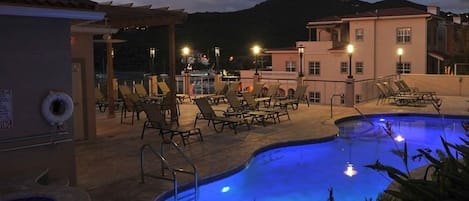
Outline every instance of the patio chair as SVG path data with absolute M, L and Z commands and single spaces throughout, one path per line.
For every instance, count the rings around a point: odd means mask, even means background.
M 224 128 L 224 126 L 229 126 L 233 129 L 235 134 L 237 134 L 237 126 L 242 124 L 246 125 L 249 130 L 250 128 L 250 123 L 246 120 L 248 119 L 231 116 L 226 117 L 226 116 L 218 116 L 211 106 L 209 102 L 207 97 L 203 97 L 195 99 L 194 100 L 195 102 L 200 112 L 201 113 L 197 113 L 195 119 L 194 123 L 194 127 L 196 127 L 197 121 L 200 119 L 207 120 L 209 126 L 211 122 L 216 132 L 222 132 Z M 216 126 L 218 124 L 222 124 L 221 129 L 222 130 L 218 130 Z
M 130 88 L 126 85 L 119 85 L 118 88 L 119 93 L 122 99 L 125 95 L 126 96 L 130 94 L 132 94 L 132 92 Z
M 263 97 L 255 98 L 255 101 L 258 102 L 263 102 L 265 106 L 270 106 L 271 100 L 277 97 L 277 94 L 280 87 L 280 84 L 270 84 L 267 91 L 266 95 Z
M 378 98 L 378 103 L 380 100 L 382 104 L 383 103 L 387 100 L 393 100 L 396 105 L 400 106 L 413 104 L 417 106 L 417 105 L 421 105 L 423 102 L 423 96 L 419 95 L 411 94 L 405 94 L 396 92 L 387 82 L 382 82 L 384 83 L 376 83 L 377 88 L 380 92 L 380 96 Z
M 145 88 L 142 84 L 135 84 L 134 86 L 136 94 L 139 96 L 137 97 L 143 98 L 147 98 L 148 96 L 148 94 Z
M 287 99 L 276 101 L 274 104 L 274 106 L 280 106 L 281 108 L 285 107 L 286 109 L 290 105 L 294 110 L 298 109 L 298 106 L 301 100 L 303 100 L 305 96 L 306 90 L 308 86 L 309 85 L 297 85 L 295 92 L 293 95 L 293 97 Z M 309 100 L 308 102 L 306 98 L 306 102 L 308 105 L 309 108 Z
M 121 125 L 126 117 L 127 113 L 127 112 L 131 112 L 131 122 L 132 126 L 134 122 L 134 117 L 135 115 L 138 121 L 140 116 L 140 114 L 143 110 L 142 105 L 143 103 L 137 95 L 130 93 L 132 94 L 128 94 L 122 97 L 123 101 L 123 104 L 121 112 Z
M 245 92 L 244 94 L 243 92 L 243 97 L 249 108 L 251 108 L 259 111 L 268 112 L 271 117 L 274 117 L 274 124 L 276 118 L 280 123 L 280 116 L 284 116 L 286 115 L 290 121 L 290 118 L 288 110 L 285 108 L 270 107 L 268 108 L 261 108 L 260 109 L 258 101 L 257 103 L 254 98 L 250 92 Z
M 259 98 L 261 96 L 263 87 L 264 87 L 264 83 L 255 83 L 253 87 L 252 94 L 253 97 L 255 98 Z
M 235 92 L 233 93 L 238 94 L 239 90 L 239 88 L 240 82 L 238 81 L 234 81 L 236 82 L 232 82 L 228 84 L 228 88 L 226 93 Z
M 171 91 L 169 87 L 166 83 L 167 82 L 162 81 L 157 83 L 159 88 L 161 91 L 163 96 L 164 96 L 168 95 L 170 91 Z M 189 95 L 183 94 L 176 94 L 176 97 L 179 103 L 183 103 L 186 98 L 191 99 Z
M 108 105 L 106 98 L 102 92 L 99 88 L 95 87 L 95 93 L 96 105 L 98 108 L 100 112 L 105 112 Z
M 254 121 L 262 123 L 263 126 L 265 126 L 265 120 L 269 119 L 273 119 L 275 124 L 276 123 L 277 115 L 276 117 L 276 112 L 272 111 L 266 111 L 258 110 L 258 108 L 254 107 L 248 107 L 242 104 L 242 103 L 238 98 L 233 92 L 226 94 L 226 97 L 230 106 L 231 111 L 227 109 L 227 112 L 231 113 L 231 112 L 241 118 L 249 117 L 253 117 L 251 119 L 251 125 Z M 249 96 L 253 96 L 250 93 Z M 244 97 L 245 93 L 243 93 Z
M 394 83 L 398 88 L 398 91 L 402 93 L 412 94 L 421 95 L 424 97 L 425 101 L 439 101 L 439 99 L 436 95 L 436 92 L 430 91 L 421 91 L 417 88 L 411 88 L 404 80 L 400 79 L 401 80 L 395 80 Z
M 228 84 L 226 83 L 219 83 L 215 85 L 215 91 L 213 95 L 210 95 L 208 96 L 211 103 L 216 104 L 218 104 L 220 101 L 221 100 L 225 101 L 225 94 L 227 93 L 228 89 Z
M 185 146 L 191 136 L 198 136 L 198 140 L 202 142 L 203 138 L 201 131 L 199 128 L 186 127 L 182 127 L 178 125 L 172 124 L 168 124 L 165 119 L 164 115 L 164 111 L 162 111 L 161 105 L 155 103 L 151 104 L 147 103 L 142 105 L 143 111 L 145 112 L 147 119 L 143 125 L 143 127 L 141 135 L 141 139 L 145 138 L 144 137 L 145 131 L 148 128 L 158 129 L 159 133 L 163 140 L 163 141 L 168 140 L 172 141 L 174 136 L 180 136 L 183 144 Z M 167 135 L 169 135 L 169 139 L 166 138 Z

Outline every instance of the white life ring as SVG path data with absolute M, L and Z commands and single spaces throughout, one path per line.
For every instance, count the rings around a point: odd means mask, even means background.
M 41 109 L 44 117 L 51 125 L 55 126 L 59 126 L 63 125 L 64 121 L 68 120 L 72 115 L 74 108 L 73 101 L 71 97 L 67 94 L 63 92 L 59 92 L 51 91 L 47 97 L 43 100 Z

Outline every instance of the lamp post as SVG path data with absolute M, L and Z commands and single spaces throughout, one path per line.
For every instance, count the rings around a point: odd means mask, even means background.
M 299 57 L 300 59 L 299 61 L 300 65 L 299 66 L 300 68 L 299 71 L 300 69 L 299 73 L 299 77 L 303 77 L 304 76 L 303 71 L 303 63 L 304 49 L 303 45 L 300 45 L 298 48 Z
M 354 46 L 352 44 L 348 44 L 350 45 L 347 45 L 347 50 L 349 57 L 349 73 L 348 77 L 349 79 L 353 79 L 352 70 L 352 55 L 354 50 Z
M 346 81 L 345 100 L 345 106 L 348 107 L 353 107 L 355 101 L 354 84 L 354 78 L 352 74 L 352 55 L 354 50 L 354 46 L 351 44 L 350 43 L 347 47 L 347 52 L 349 56 L 349 74 Z
M 184 74 L 183 79 L 184 77 L 183 84 L 183 93 L 189 95 L 190 93 L 190 83 L 189 66 L 188 57 L 190 53 L 190 48 L 186 46 L 181 49 L 183 57 L 184 57 L 185 62 L 186 66 L 184 68 Z
M 188 60 L 188 56 L 190 52 L 190 48 L 186 46 L 182 48 L 182 54 L 184 58 L 184 61 L 186 66 L 184 68 L 184 72 L 188 72 L 189 69 L 188 68 L 189 63 Z
M 402 71 L 402 59 L 401 61 L 403 53 L 403 49 L 402 48 L 398 48 L 397 51 L 397 53 L 399 57 L 399 59 L 397 73 L 399 77 Z
M 153 73 L 154 67 L 154 62 L 156 55 L 156 48 L 149 48 L 150 65 L 149 68 L 150 66 L 150 73 Z
M 257 59 L 259 52 L 260 54 L 261 48 L 257 45 L 255 45 L 252 49 L 253 53 L 255 57 L 255 75 L 258 75 L 258 64 Z
M 219 47 L 215 47 L 214 50 L 216 62 L 216 70 L 215 68 L 217 75 L 219 71 L 219 61 L 220 53 L 220 49 Z

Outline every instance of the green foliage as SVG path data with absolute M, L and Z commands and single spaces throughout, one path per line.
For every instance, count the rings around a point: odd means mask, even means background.
M 462 139 L 464 143 L 460 145 L 447 142 L 444 138 L 440 138 L 443 145 L 443 150 L 435 150 L 437 157 L 431 155 L 431 150 L 427 149 L 418 149 L 418 155 L 412 157 L 412 159 L 418 159 L 423 158 L 429 161 L 424 178 L 413 178 L 409 171 L 405 172 L 391 166 L 385 165 L 378 161 L 374 164 L 365 166 L 377 171 L 384 172 L 398 184 L 400 185 L 398 189 L 389 189 L 379 196 L 377 200 L 382 201 L 440 201 L 444 200 L 459 201 L 465 201 L 469 200 L 469 169 L 468 165 L 469 159 L 469 141 Z M 408 158 L 407 147 L 405 143 L 404 150 L 393 150 L 403 161 L 408 170 Z M 392 137 L 392 131 L 390 125 L 386 124 L 384 129 L 389 136 Z

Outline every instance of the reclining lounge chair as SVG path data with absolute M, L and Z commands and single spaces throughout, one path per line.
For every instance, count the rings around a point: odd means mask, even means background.
M 194 100 L 199 109 L 200 113 L 197 113 L 195 119 L 194 124 L 194 128 L 196 125 L 198 120 L 200 119 L 207 120 L 209 125 L 212 123 L 214 128 L 216 132 L 222 132 L 224 127 L 225 126 L 229 126 L 234 129 L 235 135 L 237 132 L 237 126 L 243 124 L 245 124 L 250 130 L 250 126 L 247 120 L 247 119 L 230 116 L 231 117 L 221 116 L 217 115 L 211 106 L 209 102 L 207 97 L 203 97 L 195 99 Z M 221 130 L 218 130 L 216 126 L 218 124 L 222 124 Z

